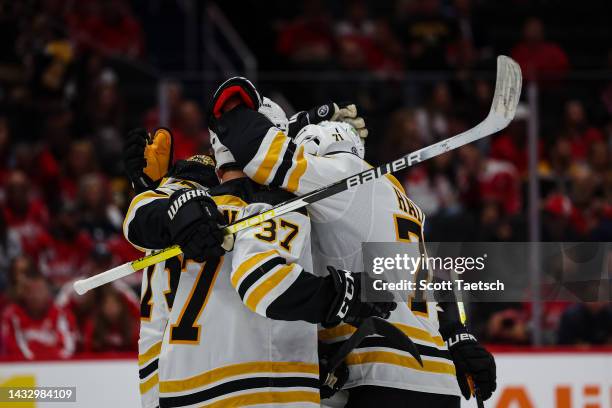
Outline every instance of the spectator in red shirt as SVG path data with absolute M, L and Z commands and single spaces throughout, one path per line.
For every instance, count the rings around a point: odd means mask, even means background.
M 61 164 L 67 156 L 72 137 L 72 129 L 74 122 L 74 115 L 70 110 L 63 108 L 55 108 L 46 115 L 42 129 L 45 141 L 39 145 L 34 145 L 26 140 L 20 139 L 14 150 L 14 167 L 27 175 L 31 189 L 30 195 L 35 193 L 44 198 L 46 205 L 50 208 L 60 204 L 62 196 L 58 194 L 61 168 Z
M 562 194 L 555 193 L 546 198 L 543 208 L 542 227 L 542 241 L 559 242 L 575 242 L 580 241 L 578 230 L 581 221 L 580 216 L 575 207 L 569 198 Z
M 100 288 L 100 297 L 98 301 L 99 307 L 91 320 L 86 321 L 84 337 L 85 351 L 94 352 L 110 352 L 133 351 L 137 350 L 138 334 L 138 326 L 137 322 L 129 312 L 128 308 L 122 297 L 121 293 L 112 286 L 107 286 Z
M 178 126 L 173 129 L 174 145 L 174 159 L 177 160 L 185 159 L 197 153 L 206 151 L 210 146 L 209 137 L 203 126 L 202 114 L 198 105 L 192 101 L 186 101 L 180 104 Z
M 6 195 L 4 211 L 4 217 L 7 225 L 19 235 L 25 252 L 30 254 L 36 256 L 41 249 L 46 235 L 45 230 L 48 224 L 49 216 L 46 206 L 39 200 L 32 197 L 30 190 L 30 181 L 26 175 L 20 171 L 12 171 L 8 178 L 6 186 Z
M 302 67 L 306 65 L 318 65 L 328 63 L 332 57 L 334 48 L 334 42 L 331 24 L 331 20 L 321 0 L 308 0 L 303 2 L 303 10 L 298 18 L 288 24 L 280 30 L 277 44 L 277 48 L 280 54 Z
M 27 143 L 20 143 L 15 146 L 15 169 L 22 171 L 27 175 L 31 185 L 31 192 L 44 197 L 46 204 L 50 207 L 57 204 L 63 197 L 57 194 L 60 184 L 60 160 L 51 150 L 50 146 L 41 146 L 39 149 Z
M 42 272 L 51 283 L 56 288 L 80 274 L 80 270 L 84 265 L 91 250 L 92 246 L 92 240 L 87 233 L 78 229 L 79 218 L 75 207 L 70 204 L 65 204 L 58 214 L 54 216 L 49 231 L 50 232 L 47 243 L 40 253 L 39 258 L 39 264 Z
M 458 153 L 461 163 L 458 173 L 458 184 L 462 201 L 467 208 L 477 209 L 485 202 L 499 203 L 505 215 L 514 215 L 518 213 L 521 207 L 520 181 L 515 167 L 509 162 L 483 157 L 481 152 L 473 145 L 468 145 L 461 148 Z
M 184 100 L 183 97 L 183 88 L 180 82 L 176 81 L 168 81 L 165 85 L 165 96 L 167 103 L 167 107 L 169 115 L 167 119 L 168 123 L 162 124 L 161 122 L 159 106 L 150 109 L 145 115 L 143 121 L 143 127 L 146 129 L 153 129 L 163 125 L 173 129 L 179 125 L 180 108 Z
M 360 50 L 360 54 L 365 60 L 367 67 L 371 70 L 380 72 L 383 71 L 400 71 L 402 65 L 399 62 L 402 52 L 400 44 L 394 37 L 387 23 L 381 20 L 376 22 L 371 18 L 368 7 L 365 1 L 361 0 L 353 0 L 347 2 L 346 10 L 347 18 L 342 20 L 335 25 L 335 31 L 340 48 L 348 46 L 342 43 L 351 42 Z
M 564 78 L 569 69 L 569 61 L 565 52 L 558 44 L 551 42 L 545 40 L 544 26 L 541 20 L 535 17 L 526 20 L 523 30 L 523 40 L 512 48 L 511 56 L 518 62 L 522 69 L 523 75 L 526 80 L 537 80 L 544 84 L 552 85 Z
M 24 257 L 17 257 L 13 262 L 11 270 L 11 278 L 13 301 L 3 310 L 0 327 L 0 335 L 3 354 L 10 357 L 32 360 L 43 358 L 49 358 L 53 359 L 70 357 L 75 350 L 74 318 L 70 313 L 57 307 L 53 303 L 48 283 L 36 268 L 31 259 Z
M 596 142 L 603 141 L 604 137 L 600 130 L 590 125 L 587 119 L 583 103 L 577 100 L 569 100 L 565 106 L 565 120 L 564 127 L 558 136 L 568 138 L 571 144 L 571 150 L 573 159 L 585 159 L 591 145 Z
M 68 20 L 70 24 L 76 41 L 80 43 L 83 48 L 94 48 L 105 54 L 126 56 L 136 58 L 142 56 L 144 49 L 144 40 L 141 26 L 137 19 L 132 15 L 127 0 L 106 0 L 104 1 L 90 2 L 86 10 L 82 10 L 81 14 L 68 15 Z M 84 18 L 84 22 L 78 21 Z
M 514 121 L 500 134 L 496 135 L 490 139 L 490 157 L 497 159 L 511 162 L 514 165 L 521 176 L 526 176 L 528 171 L 528 156 L 529 158 L 525 123 L 518 121 Z M 545 150 L 545 146 L 544 141 L 540 139 L 538 142 L 538 158 L 542 157 Z

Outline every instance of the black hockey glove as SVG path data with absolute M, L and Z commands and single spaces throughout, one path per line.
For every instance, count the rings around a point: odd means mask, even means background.
M 372 316 L 377 316 L 385 319 L 389 317 L 391 311 L 395 310 L 397 305 L 393 300 L 393 293 L 382 290 L 375 290 L 373 286 L 374 280 L 365 273 L 357 273 L 349 271 L 336 269 L 329 265 L 327 268 L 332 278 L 337 293 L 335 298 L 332 303 L 330 310 L 323 324 L 324 327 L 331 327 L 337 325 L 342 321 L 357 327 L 363 319 Z M 374 302 L 366 300 L 370 298 L 382 299 L 382 301 Z M 362 298 L 362 286 L 365 291 L 365 296 Z
M 169 129 L 164 128 L 160 128 L 155 131 L 152 138 L 144 128 L 138 128 L 130 131 L 127 136 L 124 146 L 123 153 L 123 161 L 126 172 L 131 181 L 134 188 L 137 193 L 156 188 L 163 177 L 168 171 L 173 159 L 173 138 Z
M 489 399 L 496 388 L 496 365 L 493 355 L 489 352 L 461 325 L 448 337 L 446 341 L 453 361 L 455 365 L 457 378 L 462 394 L 468 401 L 472 394 L 467 375 L 469 375 L 483 400 Z
M 223 234 L 219 227 L 224 224 L 224 220 L 215 203 L 204 190 L 182 189 L 173 193 L 169 200 L 168 210 L 169 230 L 172 244 L 177 244 L 181 247 L 186 259 L 193 259 L 199 263 L 209 259 L 222 256 L 226 251 L 220 246 L 223 242 Z
M 341 344 L 332 345 L 319 342 L 318 345 L 320 382 L 320 395 L 321 399 L 333 397 L 332 396 L 341 389 L 348 379 L 349 371 L 345 362 L 343 362 L 332 372 L 330 372 L 328 365 L 330 359 Z
M 142 171 L 146 166 L 146 160 L 144 156 L 144 151 L 149 139 L 148 132 L 142 128 L 137 128 L 128 132 L 124 145 L 123 152 L 123 161 L 126 172 L 133 185 L 137 193 L 148 190 L 155 187 L 153 181 Z

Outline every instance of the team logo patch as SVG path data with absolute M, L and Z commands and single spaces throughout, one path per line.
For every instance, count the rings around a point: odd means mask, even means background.
M 328 105 L 324 105 L 320 107 L 319 108 L 317 111 L 318 116 L 323 117 L 324 117 L 329 113 L 329 109 Z
M 215 163 L 213 158 L 207 155 L 194 155 L 187 159 L 187 161 L 191 161 L 200 163 L 204 165 L 215 167 Z

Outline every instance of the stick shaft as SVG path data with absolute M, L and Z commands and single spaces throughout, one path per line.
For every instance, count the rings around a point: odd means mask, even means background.
M 421 162 L 460 147 L 487 136 L 492 133 L 483 132 L 480 125 L 474 128 L 445 140 L 413 152 L 394 161 L 364 171 L 355 175 L 320 188 L 299 197 L 294 198 L 278 205 L 267 211 L 238 220 L 224 228 L 224 233 L 235 233 L 270 219 L 298 209 L 305 206 L 380 178 L 386 175 L 403 170 Z
M 156 264 L 173 257 L 182 253 L 180 247 L 176 245 L 143 257 L 131 262 L 125 263 L 112 269 L 82 280 L 74 282 L 74 288 L 77 293 L 81 295 L 92 289 L 129 275 L 137 271 Z

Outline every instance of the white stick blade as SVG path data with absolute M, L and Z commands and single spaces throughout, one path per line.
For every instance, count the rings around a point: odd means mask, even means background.
M 121 278 L 135 272 L 130 263 L 126 263 L 119 266 L 99 274 L 86 279 L 76 281 L 73 285 L 73 287 L 77 294 L 82 295 L 88 291 L 110 282 Z
M 489 115 L 494 117 L 499 121 L 500 129 L 508 125 L 514 118 L 520 97 L 522 85 L 522 76 L 520 67 L 513 59 L 502 55 L 497 58 L 497 71 L 496 86 L 490 113 Z

